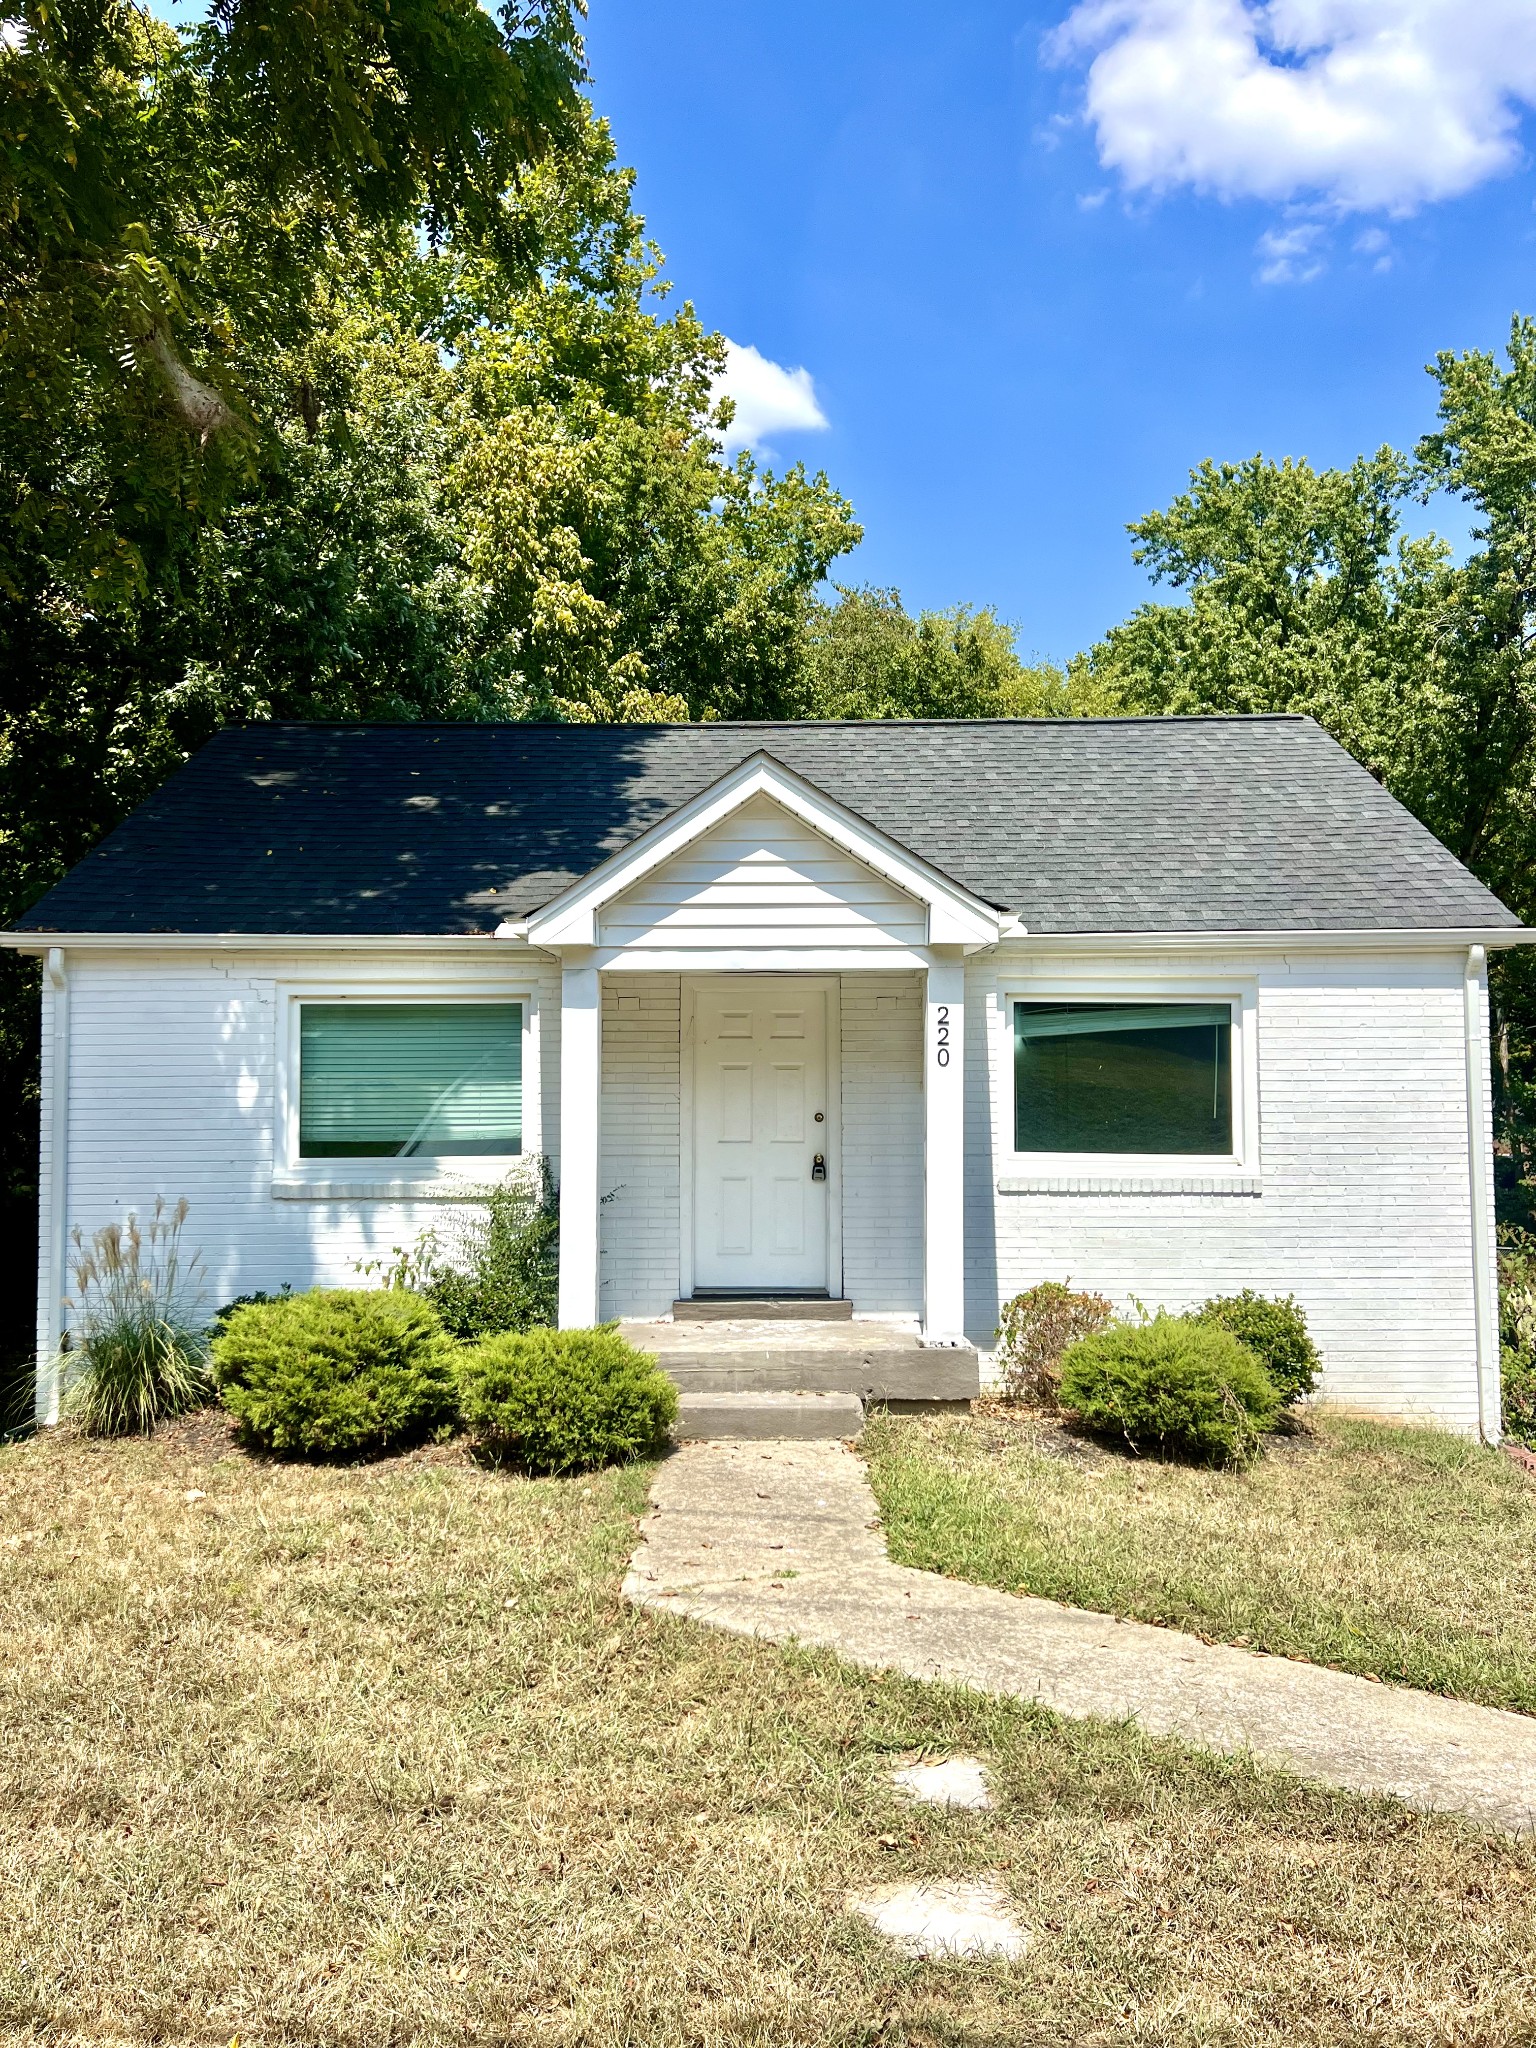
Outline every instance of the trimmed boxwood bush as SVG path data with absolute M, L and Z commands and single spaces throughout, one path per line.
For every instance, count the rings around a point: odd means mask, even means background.
M 1313 1392 L 1322 1361 L 1310 1336 L 1303 1311 L 1292 1296 L 1268 1299 L 1248 1288 L 1233 1296 L 1212 1298 L 1194 1312 L 1194 1321 L 1224 1327 L 1258 1357 L 1287 1405 Z
M 1155 1447 L 1215 1463 L 1242 1464 L 1254 1456 L 1260 1434 L 1274 1425 L 1282 1405 L 1278 1390 L 1255 1355 L 1222 1326 L 1162 1315 L 1143 1325 L 1115 1327 L 1079 1341 L 1064 1355 L 1060 1387 L 1061 1405 L 1090 1428 L 1121 1436 L 1138 1450 Z
M 460 1399 L 464 1421 L 485 1456 L 539 1474 L 568 1474 L 633 1459 L 660 1448 L 678 1412 L 677 1390 L 651 1357 L 629 1345 L 610 1328 L 569 1330 L 536 1329 L 493 1336 L 461 1356 Z
M 452 1427 L 457 1412 L 456 1349 L 434 1310 L 417 1296 L 401 1290 L 316 1290 L 236 1308 L 213 1345 L 214 1382 L 249 1443 L 281 1454 L 324 1458 L 382 1452 Z

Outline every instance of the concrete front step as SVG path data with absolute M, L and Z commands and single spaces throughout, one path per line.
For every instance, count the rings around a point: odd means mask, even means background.
M 795 1296 L 746 1297 L 738 1296 L 697 1296 L 673 1302 L 674 1322 L 809 1321 L 847 1321 L 852 1319 L 852 1301 L 845 1299 Z
M 764 1392 L 845 1394 L 882 1404 L 948 1404 L 970 1402 L 979 1396 L 979 1360 L 973 1347 L 924 1347 L 914 1329 L 874 1322 L 754 1321 L 702 1323 L 621 1323 L 619 1332 L 633 1345 L 653 1355 L 685 1395 Z
M 863 1404 L 854 1393 L 787 1391 L 683 1392 L 675 1435 L 681 1440 L 836 1440 L 857 1437 L 863 1425 Z

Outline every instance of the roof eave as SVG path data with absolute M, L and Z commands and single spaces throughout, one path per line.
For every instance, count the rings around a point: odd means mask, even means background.
M 1536 927 L 1439 926 L 1387 928 L 1320 928 L 1135 931 L 1031 931 L 1004 923 L 1000 942 L 1040 950 L 1099 952 L 1236 950 L 1278 952 L 1312 949 L 1371 951 L 1442 951 L 1479 945 L 1491 951 L 1536 943 Z M 362 951 L 485 952 L 493 942 L 492 933 L 376 933 L 38 931 L 0 931 L 0 949 L 39 956 L 53 949 L 109 951 Z M 538 945 L 522 926 L 499 926 L 493 943 Z

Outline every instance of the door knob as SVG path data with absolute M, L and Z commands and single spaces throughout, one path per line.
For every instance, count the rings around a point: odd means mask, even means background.
M 819 1152 L 814 1155 L 811 1171 L 811 1180 L 822 1182 L 826 1180 L 826 1168 L 824 1156 Z

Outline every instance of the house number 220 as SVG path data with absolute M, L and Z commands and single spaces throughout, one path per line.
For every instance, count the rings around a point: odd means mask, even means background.
M 936 1062 L 941 1067 L 947 1067 L 950 1062 L 950 1023 L 949 1006 L 939 1005 L 936 1014 Z

